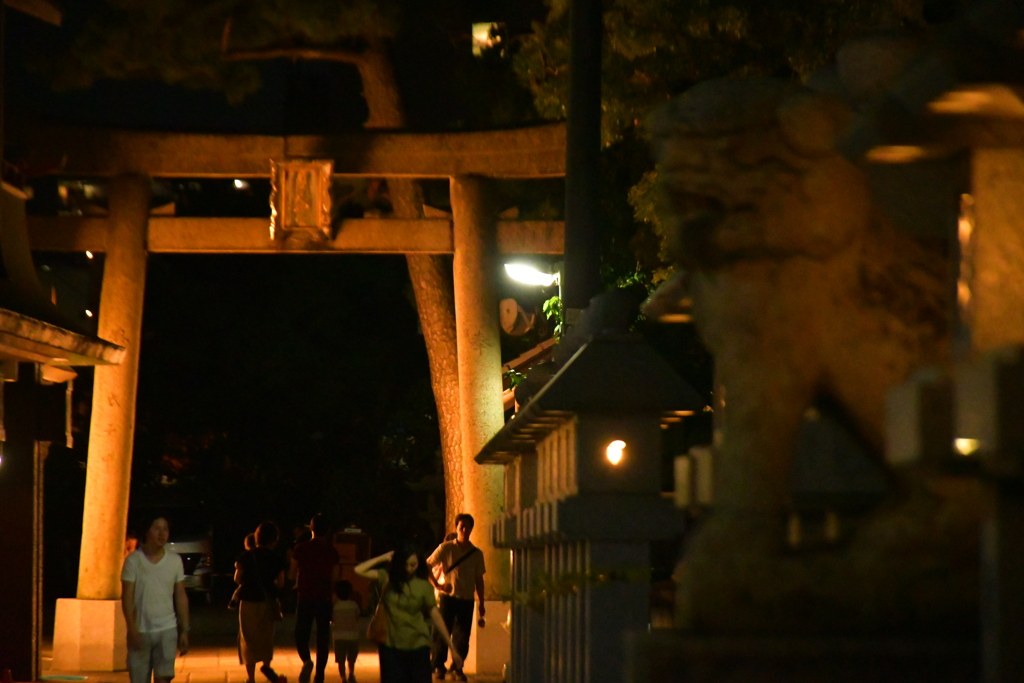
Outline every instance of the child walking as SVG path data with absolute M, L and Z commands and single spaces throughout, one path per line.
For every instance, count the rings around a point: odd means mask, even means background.
M 239 584 L 233 593 L 229 602 L 228 607 L 231 610 L 237 610 L 239 605 L 239 596 L 242 588 Z M 244 547 L 245 551 L 253 551 L 256 547 L 256 540 L 255 533 L 249 533 L 244 540 Z M 240 664 L 241 662 L 241 653 L 240 655 Z
M 332 622 L 332 630 L 336 659 L 341 677 L 342 683 L 356 683 L 354 669 L 359 649 L 359 638 L 358 621 L 361 610 L 360 606 L 352 598 L 353 585 L 348 581 L 344 580 L 336 583 L 335 588 L 336 597 L 333 603 Z M 348 674 L 346 677 L 345 668 L 346 660 L 348 667 Z

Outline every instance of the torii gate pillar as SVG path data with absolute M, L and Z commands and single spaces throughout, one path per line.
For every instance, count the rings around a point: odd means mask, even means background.
M 150 178 L 139 175 L 123 175 L 110 179 L 109 233 L 99 311 L 98 336 L 127 348 L 122 365 L 98 366 L 95 370 L 77 599 L 58 600 L 54 639 L 53 667 L 58 670 L 123 670 L 126 665 L 126 627 L 120 607 L 120 576 L 128 512 L 136 398 L 147 255 L 145 241 L 151 192 Z
M 464 510 L 475 518 L 474 542 L 483 552 L 487 569 L 486 582 L 487 618 L 494 626 L 486 629 L 474 628 L 466 671 L 480 673 L 499 673 L 509 653 L 509 635 L 498 625 L 504 621 L 508 607 L 500 602 L 499 596 L 509 591 L 509 557 L 507 552 L 494 548 L 489 537 L 490 526 L 500 517 L 503 498 L 503 470 L 498 466 L 476 464 L 475 457 L 483 447 L 504 425 L 502 395 L 500 340 L 496 287 L 497 267 L 497 209 L 492 200 L 487 179 L 460 175 L 451 180 L 451 201 L 453 216 L 454 255 L 453 267 L 460 406 L 461 445 L 464 479 Z

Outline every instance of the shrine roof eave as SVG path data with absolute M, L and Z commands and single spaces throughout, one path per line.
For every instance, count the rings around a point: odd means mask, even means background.
M 98 338 L 81 334 L 29 317 L 8 309 L 0 308 L 0 357 L 17 361 L 41 363 L 64 367 L 106 365 L 115 365 L 122 362 L 125 352 L 124 348 Z
M 1024 148 L 1024 102 L 1021 115 L 1016 117 L 975 114 L 931 113 L 917 117 L 907 117 L 904 113 L 899 117 L 884 116 L 856 125 L 850 129 L 839 148 L 849 157 L 856 158 L 860 154 L 866 162 L 883 164 L 904 163 L 946 158 L 973 148 Z
M 706 407 L 704 400 L 665 360 L 637 334 L 608 333 L 595 335 L 575 353 L 544 387 L 482 448 L 475 458 L 478 464 L 503 464 L 532 451 L 538 442 L 563 423 L 579 414 L 619 416 L 630 415 L 647 415 L 665 422 L 675 422 Z

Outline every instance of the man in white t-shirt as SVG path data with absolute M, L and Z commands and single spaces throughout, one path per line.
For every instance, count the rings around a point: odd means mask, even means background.
M 176 651 L 186 654 L 188 647 L 189 615 L 182 560 L 178 554 L 165 550 L 169 535 L 169 525 L 164 517 L 155 518 L 146 530 L 143 545 L 126 557 L 122 571 L 122 606 L 127 626 L 128 653 L 127 662 L 131 683 L 149 683 L 152 675 L 154 683 L 169 683 L 175 672 L 174 663 Z
M 439 582 L 433 572 L 427 576 L 436 589 L 441 592 L 439 609 L 449 632 L 455 649 L 464 661 L 468 655 L 474 608 L 474 597 L 478 599 L 476 606 L 479 617 L 484 619 L 486 611 L 484 601 L 484 576 L 486 569 L 482 552 L 469 541 L 475 522 L 471 515 L 463 513 L 456 516 L 456 539 L 440 544 L 426 561 L 431 569 L 439 566 L 445 579 L 443 584 Z M 448 647 L 442 642 L 435 640 L 433 647 L 431 667 L 438 678 L 443 680 L 446 674 L 445 663 L 448 657 Z M 466 677 L 460 668 L 453 666 L 452 671 L 456 681 L 467 681 Z

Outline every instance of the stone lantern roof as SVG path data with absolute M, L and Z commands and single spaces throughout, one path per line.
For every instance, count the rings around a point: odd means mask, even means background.
M 476 457 L 479 464 L 503 464 L 534 448 L 536 443 L 575 414 L 639 415 L 644 414 L 661 419 L 664 425 L 680 421 L 682 417 L 704 409 L 706 404 L 699 394 L 652 348 L 637 334 L 604 331 L 593 335 L 564 365 L 559 371 L 484 447 Z
M 1020 39 L 1024 25 L 1024 7 L 1014 0 L 980 0 L 942 28 L 932 39 L 905 55 L 899 41 L 869 40 L 848 50 L 850 62 L 901 63 L 898 76 L 881 85 L 880 91 L 859 107 L 855 120 L 838 145 L 847 157 L 885 163 L 900 163 L 945 156 L 972 146 L 1020 146 L 1022 139 L 1020 124 L 1024 117 L 1024 50 Z

